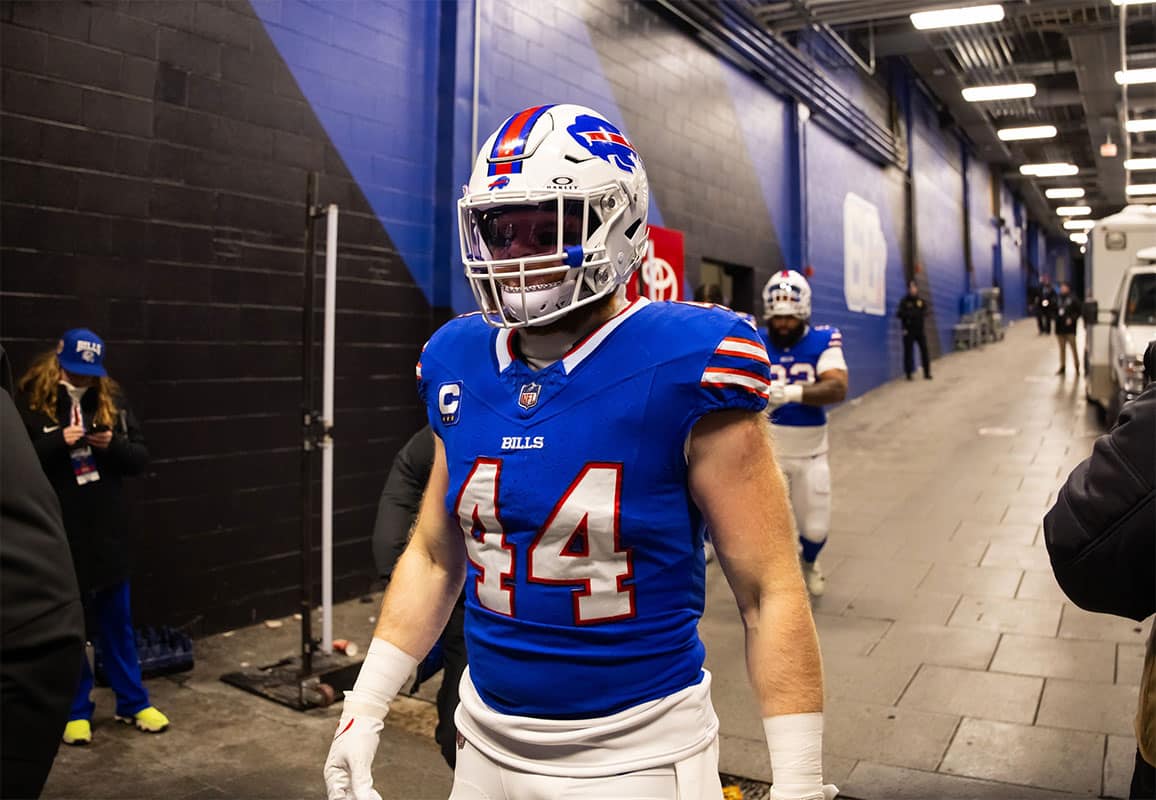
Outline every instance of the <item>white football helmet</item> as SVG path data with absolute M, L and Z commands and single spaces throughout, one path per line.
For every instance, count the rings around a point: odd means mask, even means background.
M 476 158 L 470 181 L 458 203 L 460 243 L 465 272 L 484 317 L 491 325 L 510 328 L 546 324 L 579 307 L 590 304 L 624 284 L 639 265 L 647 249 L 648 182 L 640 157 L 620 130 L 595 111 L 577 105 L 545 105 L 526 109 L 509 118 L 489 137 Z
M 811 288 L 803 275 L 793 270 L 782 270 L 772 276 L 763 289 L 764 319 L 779 316 L 788 316 L 807 321 L 811 315 Z

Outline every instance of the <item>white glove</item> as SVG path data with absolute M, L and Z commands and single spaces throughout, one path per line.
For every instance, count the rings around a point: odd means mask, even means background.
M 346 692 L 343 711 L 323 770 L 328 800 L 383 800 L 373 787 L 372 766 L 388 707 L 417 665 L 417 660 L 385 640 L 374 638 L 368 650 L 353 690 Z
M 771 384 L 769 392 L 768 403 L 768 407 L 773 409 L 785 404 L 794 402 L 797 403 L 802 401 L 803 395 L 803 386 L 800 384 L 787 384 L 776 382 Z
M 328 800 L 382 800 L 381 795 L 374 789 L 371 769 L 383 726 L 382 714 L 376 713 L 368 707 L 358 707 L 356 703 L 347 700 L 323 770 Z

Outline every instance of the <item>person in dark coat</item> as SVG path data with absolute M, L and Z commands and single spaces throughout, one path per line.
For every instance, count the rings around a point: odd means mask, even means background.
M 373 535 L 373 551 L 378 574 L 388 580 L 408 541 L 430 474 L 434 458 L 434 437 L 430 426 L 426 425 L 414 435 L 398 453 L 393 463 L 380 499 Z M 459 703 L 459 684 L 468 662 L 464 633 L 464 591 L 454 608 L 439 640 L 441 656 L 443 661 L 443 679 L 437 695 L 438 723 L 434 734 L 445 760 L 452 770 L 456 766 L 457 746 L 457 731 L 454 721 L 454 713 Z M 419 675 L 428 667 L 423 663 Z
M 931 380 L 930 363 L 924 325 L 925 317 L 929 309 L 928 303 L 920 296 L 917 283 L 913 280 L 908 283 L 908 294 L 900 301 L 896 314 L 901 322 L 903 338 L 904 369 L 907 380 L 912 380 L 914 371 L 914 346 L 918 345 L 925 379 Z
M 124 478 L 142 473 L 149 458 L 143 433 L 118 384 L 109 377 L 104 367 L 105 343 L 93 332 L 84 328 L 66 331 L 55 350 L 42 354 L 20 381 L 22 416 L 44 471 L 59 499 L 91 637 L 100 641 L 106 675 L 116 696 L 116 719 L 153 734 L 167 729 L 170 721 L 151 704 L 142 681 L 131 616 L 129 586 L 130 559 L 129 516 L 124 493 Z M 80 745 L 91 741 L 93 673 L 85 660 L 63 737 L 65 744 Z
M 1051 333 L 1052 320 L 1055 314 L 1057 297 L 1056 292 L 1048 276 L 1043 276 L 1038 291 L 1038 297 L 1036 302 L 1035 311 L 1039 333 L 1042 335 Z
M 1075 468 L 1058 494 L 1056 503 L 1044 518 L 1045 540 L 1057 582 L 1073 603 L 1089 611 L 1119 615 L 1141 621 L 1156 612 L 1156 405 L 1156 383 L 1150 383 L 1136 399 L 1123 407 L 1116 427 L 1096 441 L 1092 455 Z M 1156 627 L 1148 640 L 1139 694 L 1139 707 L 1135 723 L 1137 749 L 1130 798 L 1156 798 Z M 1148 345 L 1144 364 L 1149 378 L 1156 376 L 1156 341 Z
M 0 348 L 0 547 L 0 798 L 38 798 L 55 758 L 84 659 L 84 620 L 75 574 L 56 495 L 46 478 L 9 391 L 14 389 L 4 350 Z
M 1071 292 L 1070 285 L 1066 282 L 1060 282 L 1060 293 L 1056 301 L 1055 314 L 1055 329 L 1059 347 L 1060 365 L 1056 375 L 1064 375 L 1066 371 L 1066 350 L 1070 349 L 1072 357 L 1075 374 L 1080 375 L 1079 357 L 1076 346 L 1076 335 L 1078 323 L 1082 313 L 1082 302 Z

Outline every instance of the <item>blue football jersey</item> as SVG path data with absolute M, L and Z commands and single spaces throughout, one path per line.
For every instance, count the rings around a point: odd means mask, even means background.
M 705 414 L 724 409 L 764 410 L 769 386 L 769 360 L 755 330 L 729 310 L 639 299 L 577 344 L 563 359 L 537 372 L 514 354 L 512 331 L 489 328 L 479 314 L 460 317 L 444 325 L 429 341 L 418 364 L 419 386 L 433 428 L 445 445 L 449 475 L 446 509 L 461 524 L 468 552 L 466 637 L 472 680 L 485 703 L 501 713 L 557 719 L 599 717 L 675 692 L 701 681 L 704 650 L 696 631 L 704 606 L 704 563 L 699 513 L 689 495 L 685 443 L 694 424 Z
M 760 329 L 759 333 L 770 357 L 772 380 L 782 383 L 814 384 L 817 380 L 820 371 L 819 362 L 825 352 L 835 349 L 839 352 L 838 366 L 845 369 L 845 362 L 841 359 L 842 337 L 837 327 L 825 326 L 810 326 L 801 339 L 791 348 L 779 349 L 774 346 L 766 329 Z M 827 423 L 827 415 L 824 407 L 795 403 L 787 403 L 776 408 L 769 414 L 773 424 L 791 426 L 821 426 Z

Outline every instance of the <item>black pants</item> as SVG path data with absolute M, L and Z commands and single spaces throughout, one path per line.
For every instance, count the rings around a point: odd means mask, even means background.
M 444 758 L 451 769 L 455 768 L 457 751 L 457 731 L 454 719 L 454 713 L 459 703 L 459 684 L 467 664 L 467 657 L 464 633 L 464 605 L 460 601 L 455 607 L 442 635 L 442 646 L 444 663 L 442 683 L 437 695 L 438 722 L 435 732 L 435 739 L 439 745 Z
M 1051 314 L 1041 311 L 1036 314 L 1038 329 L 1040 333 L 1051 333 Z
M 930 376 L 930 363 L 928 355 L 928 348 L 925 334 L 922 330 L 911 332 L 905 330 L 903 335 L 904 369 L 906 374 L 909 378 L 914 372 L 914 345 L 918 344 L 921 356 L 924 374 Z
M 55 758 L 78 681 L 84 656 L 84 646 L 81 608 L 79 602 L 55 610 L 4 634 L 0 669 L 0 770 L 0 797 L 15 800 L 39 797 Z
M 1129 796 L 1130 800 L 1154 800 L 1156 796 L 1156 767 L 1146 762 L 1137 749 L 1135 761 L 1135 766 L 1131 784 Z

